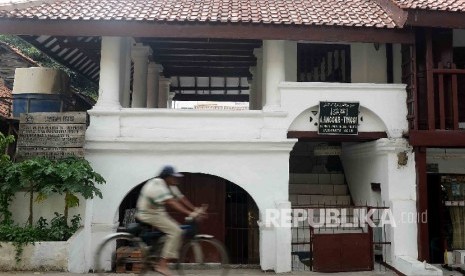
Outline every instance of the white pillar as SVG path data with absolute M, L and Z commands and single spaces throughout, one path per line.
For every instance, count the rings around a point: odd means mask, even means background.
M 122 58 L 125 47 L 126 40 L 121 37 L 102 37 L 101 46 L 100 76 L 99 85 L 99 97 L 94 109 L 117 109 L 121 108 L 119 95 L 122 89 L 120 80 L 122 71 L 121 69 L 125 64 Z
M 281 40 L 264 40 L 263 43 L 263 68 L 265 77 L 264 81 L 265 101 L 264 110 L 272 111 L 280 109 L 280 101 L 279 84 L 285 80 L 285 41 Z
M 292 251 L 292 234 L 290 225 L 282 225 L 275 228 L 275 238 L 276 246 L 275 257 L 276 261 L 275 266 L 275 273 L 282 273 L 291 272 L 292 268 L 292 259 L 291 255 Z M 283 201 L 279 202 L 276 202 L 276 209 L 279 210 L 281 215 L 291 217 L 291 202 L 287 201 Z
M 175 92 L 169 92 L 168 107 L 168 108 L 173 109 L 174 109 L 174 107 L 173 100 L 175 96 Z
M 297 42 L 295 41 L 285 41 L 285 81 L 290 82 L 297 82 L 297 58 L 298 60 L 297 53 Z
M 263 106 L 264 101 L 263 98 L 263 91 L 262 87 L 263 77 L 262 73 L 263 71 L 263 60 L 262 55 L 263 57 L 263 52 L 261 48 L 254 50 L 254 54 L 257 60 L 256 69 L 256 74 L 253 76 L 254 80 L 254 89 L 256 96 L 256 101 L 254 105 L 254 106 L 257 110 L 261 110 Z
M 161 77 L 159 79 L 159 96 L 158 107 L 161 108 L 167 108 L 169 93 L 171 81 L 169 78 Z
M 133 84 L 132 107 L 141 107 L 145 108 L 147 105 L 147 77 L 148 57 L 151 53 L 151 48 L 138 43 L 132 47 L 131 57 L 134 63 Z
M 157 106 L 158 101 L 159 85 L 159 75 L 163 68 L 162 66 L 157 64 L 153 62 L 150 62 L 148 66 L 147 81 L 147 107 L 150 108 L 156 108 Z
M 122 53 L 122 57 L 124 64 L 122 67 L 123 72 L 122 73 L 121 83 L 122 89 L 120 95 L 120 102 L 122 106 L 126 108 L 131 106 L 130 105 L 130 97 L 131 89 L 130 85 L 131 79 L 131 50 L 133 42 L 133 38 L 126 38 L 124 51 Z

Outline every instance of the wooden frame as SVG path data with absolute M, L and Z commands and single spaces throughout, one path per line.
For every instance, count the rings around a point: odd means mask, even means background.
M 391 43 L 411 43 L 415 40 L 412 30 L 408 29 L 362 27 L 324 26 L 306 25 L 302 26 L 279 24 L 268 24 L 232 23 L 226 24 L 190 23 L 166 23 L 131 21 L 98 21 L 58 20 L 16 19 L 0 19 L 0 33 L 21 35 L 22 34 L 60 36 L 73 34 L 75 36 L 113 36 L 183 38 L 218 38 L 241 39 L 298 40 L 333 42 L 368 42 Z

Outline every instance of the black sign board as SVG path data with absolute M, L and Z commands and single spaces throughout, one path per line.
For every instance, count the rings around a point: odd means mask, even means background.
M 358 102 L 320 102 L 319 109 L 319 121 L 318 134 L 325 135 L 358 135 L 358 126 L 359 104 Z

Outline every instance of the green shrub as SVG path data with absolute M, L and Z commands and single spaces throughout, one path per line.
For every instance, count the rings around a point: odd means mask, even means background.
M 71 220 L 71 225 L 67 224 L 64 215 L 55 212 L 55 217 L 51 219 L 50 224 L 42 217 L 38 220 L 36 224 L 32 226 L 26 225 L 27 226 L 22 226 L 15 224 L 0 224 L 0 241 L 5 242 L 12 242 L 16 249 L 16 253 L 15 258 L 17 262 L 20 262 L 24 246 L 28 244 L 33 244 L 38 241 L 66 241 L 76 232 L 81 225 L 81 219 L 80 215 L 75 215 Z

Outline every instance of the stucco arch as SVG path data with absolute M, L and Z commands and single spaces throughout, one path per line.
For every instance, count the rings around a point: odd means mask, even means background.
M 288 131 L 318 131 L 318 124 L 317 126 L 318 119 L 319 105 L 314 105 L 308 108 L 297 114 L 293 117 L 291 122 L 288 128 Z M 361 105 L 360 107 L 359 122 L 359 132 L 387 132 L 388 128 L 386 122 L 375 112 L 369 108 Z
M 117 216 L 120 204 L 128 192 L 144 181 L 156 175 L 161 167 L 167 164 L 171 164 L 179 171 L 212 175 L 225 179 L 244 189 L 256 203 L 259 213 L 259 220 L 263 219 L 267 209 L 281 208 L 288 200 L 288 180 L 289 154 L 295 141 L 225 141 L 211 140 L 205 141 L 163 140 L 145 141 L 122 139 L 109 143 L 87 141 L 86 158 L 99 173 L 106 179 L 107 183 L 101 187 L 103 199 L 95 198 L 87 202 L 85 225 L 88 245 L 85 255 L 91 257 L 98 243 L 107 235 L 116 231 L 119 224 Z M 260 264 L 263 269 L 276 269 L 276 263 L 275 252 L 285 250 L 291 245 L 281 239 L 279 243 L 276 238 L 277 232 L 286 230 L 264 228 L 260 226 L 259 246 L 260 250 Z M 93 261 L 89 258 L 89 268 Z
M 147 179 L 134 185 L 130 185 L 133 187 L 124 194 L 122 192 L 122 197 L 119 198 L 119 204 L 117 204 L 116 209 L 112 209 L 114 210 L 114 220 L 116 223 L 119 219 L 121 224 L 121 214 L 119 213 L 120 209 L 121 206 L 124 202 L 133 192 L 138 193 L 139 191 L 142 187 L 145 182 L 151 178 Z M 261 208 L 258 206 L 256 198 L 254 198 L 246 188 L 247 188 L 225 178 L 215 175 L 203 173 L 199 173 L 197 172 L 195 173 L 182 171 L 181 173 L 184 174 L 201 174 L 208 177 L 217 178 L 230 182 L 235 185 L 238 186 L 246 192 L 252 199 L 257 206 L 258 210 L 259 209 Z M 196 183 L 193 185 L 202 185 L 202 183 Z

